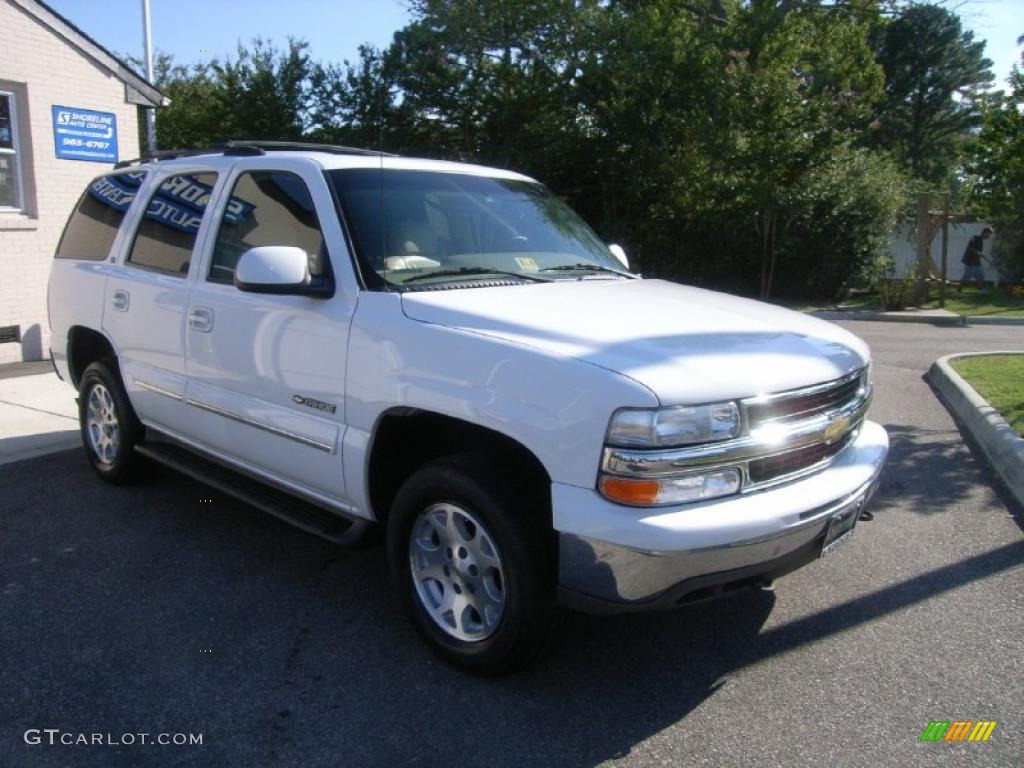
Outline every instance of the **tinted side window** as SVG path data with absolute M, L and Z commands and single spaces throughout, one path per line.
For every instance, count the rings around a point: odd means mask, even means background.
M 240 174 L 231 193 L 219 230 L 208 279 L 215 282 L 232 282 L 237 262 L 242 253 L 252 247 L 273 245 L 299 247 L 309 255 L 310 274 L 313 278 L 324 276 L 326 253 L 324 240 L 311 195 L 304 181 L 296 174 L 280 171 L 253 171 Z
M 67 223 L 56 252 L 56 257 L 101 261 L 107 257 L 125 215 L 146 176 L 145 170 L 125 173 L 111 174 L 97 178 L 89 185 Z
M 130 264 L 183 276 L 187 274 L 197 234 L 218 175 L 211 172 L 175 175 L 165 180 L 150 200 L 136 234 L 128 259 Z

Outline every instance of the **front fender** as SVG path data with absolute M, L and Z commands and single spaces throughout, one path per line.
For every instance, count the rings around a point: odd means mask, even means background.
M 360 296 L 350 335 L 346 412 L 352 443 L 365 465 L 368 437 L 383 412 L 399 405 L 450 416 L 494 430 L 522 444 L 538 458 L 554 482 L 590 488 L 594 487 L 609 417 L 618 407 L 656 407 L 657 399 L 647 388 L 620 374 L 575 359 L 480 334 L 413 320 L 402 314 L 399 295 L 367 292 Z M 346 461 L 346 479 L 352 478 L 356 470 Z

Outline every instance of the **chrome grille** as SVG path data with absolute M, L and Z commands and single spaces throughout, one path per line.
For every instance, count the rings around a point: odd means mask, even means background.
M 761 485 L 800 473 L 807 472 L 841 452 L 852 440 L 855 435 L 855 430 L 835 443 L 820 443 L 751 461 L 747 465 L 748 482 L 753 485 Z
M 787 422 L 805 418 L 841 407 L 855 400 L 867 385 L 865 371 L 859 371 L 848 376 L 813 387 L 765 396 L 744 401 L 747 421 L 750 429 L 755 429 L 769 422 Z
M 809 387 L 742 400 L 739 404 L 744 416 L 744 431 L 734 439 L 668 449 L 633 449 L 605 446 L 601 470 L 606 474 L 624 477 L 663 478 L 732 467 L 740 470 L 742 477 L 741 493 L 758 490 L 792 480 L 822 469 L 834 460 L 856 437 L 870 404 L 871 389 L 866 368 L 835 380 Z

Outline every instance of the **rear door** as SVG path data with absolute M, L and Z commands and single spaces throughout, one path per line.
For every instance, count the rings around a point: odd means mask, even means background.
M 48 308 L 51 331 L 51 351 L 55 366 L 66 381 L 72 381 L 67 354 L 68 332 L 72 326 L 79 325 L 94 329 L 102 328 L 108 276 L 118 271 L 117 256 L 130 238 L 130 210 L 149 173 L 144 168 L 104 174 L 90 182 L 65 227 L 56 251 L 48 287 Z
M 311 275 L 333 280 L 331 259 L 342 247 L 337 219 L 322 173 L 312 163 L 290 158 L 259 160 L 260 166 L 234 170 L 217 207 L 217 225 L 211 236 L 203 268 L 189 299 L 186 348 L 191 434 L 218 454 L 298 490 L 344 504 L 345 494 L 340 448 L 344 427 L 344 390 L 347 340 L 354 303 L 339 291 L 331 299 L 241 292 L 233 283 L 235 266 L 243 251 L 256 246 L 295 246 L 308 253 Z
M 145 190 L 146 206 L 135 211 L 137 219 L 121 265 L 113 271 L 106 284 L 103 327 L 118 351 L 122 377 L 136 411 L 146 424 L 176 432 L 186 417 L 185 391 L 184 328 L 193 256 L 208 227 L 206 211 L 220 175 L 214 170 L 198 169 L 161 172 Z

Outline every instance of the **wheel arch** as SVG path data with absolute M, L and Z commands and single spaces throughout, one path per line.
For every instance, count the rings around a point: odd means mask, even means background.
M 117 367 L 117 353 L 110 339 L 103 333 L 87 326 L 77 325 L 68 328 L 67 341 L 67 357 L 70 380 L 76 390 L 79 388 L 82 375 L 90 363 L 100 360 L 110 360 L 116 371 Z
M 374 429 L 367 464 L 367 492 L 372 511 L 376 520 L 386 520 L 398 489 L 405 480 L 422 465 L 437 458 L 464 453 L 486 454 L 505 464 L 510 478 L 550 515 L 550 475 L 536 454 L 516 439 L 490 428 L 445 414 L 409 407 L 394 407 L 380 414 Z

